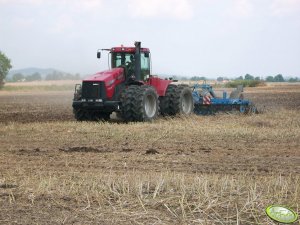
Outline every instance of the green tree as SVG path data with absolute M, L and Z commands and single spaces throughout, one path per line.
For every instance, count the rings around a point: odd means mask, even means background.
M 183 81 L 187 81 L 189 79 L 187 78 L 189 77 L 183 76 L 179 79 Z M 75 74 L 75 79 L 79 79 L 80 77 L 80 75 L 79 74 Z
M 272 76 L 267 76 L 266 81 L 269 82 L 274 82 L 274 77 Z
M 260 81 L 260 77 L 255 77 L 254 81 L 255 80 Z
M 254 80 L 254 76 L 250 75 L 251 74 L 246 74 L 245 76 L 245 80 Z
M 224 78 L 222 77 L 218 77 L 217 80 L 219 82 L 223 82 L 224 80 Z
M 291 78 L 287 81 L 292 82 L 298 82 L 299 81 L 297 77 L 293 78 Z
M 9 71 L 12 67 L 10 59 L 3 53 L 0 50 L 0 90 L 4 85 L 4 81 Z
M 240 76 L 235 79 L 236 80 L 243 80 L 243 76 Z
M 41 75 L 37 72 L 35 73 L 31 74 L 33 75 L 26 76 L 26 81 L 38 81 L 42 80 L 42 79 Z
M 198 76 L 194 76 L 189 79 L 192 81 L 197 81 L 202 80 L 206 80 L 206 78 L 202 76 L 203 77 Z
M 25 80 L 25 76 L 21 73 L 15 73 L 17 74 L 13 74 L 12 79 L 13 82 L 18 82 L 23 80 L 24 78 Z
M 55 71 L 51 73 L 46 75 L 45 80 L 63 80 L 64 78 L 64 74 L 58 71 Z
M 274 82 L 284 82 L 285 81 L 282 75 L 280 74 L 276 75 L 274 78 Z

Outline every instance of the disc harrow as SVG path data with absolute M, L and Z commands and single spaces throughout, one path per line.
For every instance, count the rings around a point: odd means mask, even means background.
M 256 107 L 249 99 L 244 99 L 243 94 L 243 86 L 238 86 L 236 90 L 232 91 L 229 98 L 227 98 L 227 92 L 223 90 L 223 97 L 217 97 L 211 85 L 205 83 L 201 85 L 196 83 L 193 87 L 194 110 L 195 114 L 202 115 L 212 115 L 218 112 L 238 112 L 244 114 L 255 114 L 259 112 Z

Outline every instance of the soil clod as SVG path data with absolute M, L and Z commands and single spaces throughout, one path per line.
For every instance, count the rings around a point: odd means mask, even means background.
M 58 149 L 61 151 L 68 152 L 99 152 L 97 153 L 102 152 L 110 152 L 110 151 L 106 149 L 98 148 L 83 146 L 79 146 L 77 147 L 62 148 Z
M 160 153 L 156 150 L 152 148 L 150 149 L 148 149 L 145 154 L 158 154 Z

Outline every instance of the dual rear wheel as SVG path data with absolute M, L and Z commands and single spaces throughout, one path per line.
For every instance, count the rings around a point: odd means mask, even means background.
M 184 115 L 188 115 L 192 113 L 194 108 L 194 104 L 191 89 L 186 85 L 174 85 L 170 84 L 167 89 L 164 97 L 161 97 L 160 105 L 161 107 L 161 114 L 164 116 L 173 116 L 179 114 Z
M 132 85 L 125 89 L 121 95 L 122 110 L 121 115 L 125 121 L 150 121 L 156 118 L 159 114 L 159 112 L 164 116 L 171 116 L 179 114 L 183 115 L 187 115 L 193 112 L 194 105 L 193 100 L 192 93 L 191 89 L 187 86 L 181 85 L 172 85 L 172 84 L 168 86 L 165 96 L 159 98 L 156 91 L 152 86 L 144 85 L 140 86 Z
M 122 92 L 121 97 L 121 102 L 122 106 L 121 113 L 122 118 L 126 121 L 150 121 L 154 119 L 158 116 L 159 110 L 159 103 L 158 96 L 155 89 L 151 86 L 145 85 L 137 86 L 139 85 L 131 85 Z

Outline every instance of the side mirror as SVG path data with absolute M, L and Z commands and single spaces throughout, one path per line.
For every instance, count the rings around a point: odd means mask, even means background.
M 145 52 L 145 54 L 144 52 L 145 58 L 149 58 L 149 52 Z
M 100 59 L 101 57 L 101 53 L 99 49 L 97 52 L 97 58 Z

